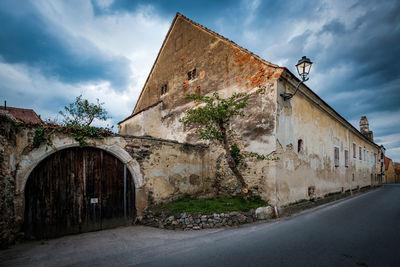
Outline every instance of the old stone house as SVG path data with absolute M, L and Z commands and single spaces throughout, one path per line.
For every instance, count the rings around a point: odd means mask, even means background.
M 250 99 L 245 111 L 252 116 L 238 119 L 234 123 L 234 128 L 238 129 L 240 146 L 243 150 L 279 158 L 279 160 L 251 160 L 242 170 L 247 182 L 255 193 L 259 194 L 273 204 L 282 205 L 305 199 L 324 196 L 329 193 L 355 189 L 380 183 L 380 148 L 374 141 L 365 116 L 360 119 L 360 132 L 303 83 L 297 95 L 286 102 L 279 94 L 294 91 L 299 79 L 286 68 L 270 63 L 220 35 L 177 13 L 167 34 L 133 111 L 131 115 L 119 123 L 119 134 L 126 135 L 150 136 L 195 144 L 199 142 L 193 128 L 185 128 L 179 121 L 185 111 L 197 105 L 184 99 L 186 94 L 211 94 L 216 91 L 223 97 L 227 97 L 236 92 L 244 92 L 251 93 L 261 89 L 261 94 L 254 94 Z M 208 165 L 202 179 L 216 180 L 223 175 L 226 190 L 234 190 L 235 182 L 224 161 L 224 152 L 217 146 L 212 143 L 205 159 Z M 171 175 L 167 172 L 159 174 L 160 183 L 152 184 L 151 189 L 156 199 L 160 200 L 167 197 L 162 187 L 173 183 Z
M 252 116 L 236 119 L 233 126 L 238 132 L 236 140 L 242 150 L 269 156 L 275 160 L 251 158 L 240 168 L 250 190 L 272 204 L 278 206 L 381 183 L 384 168 L 383 155 L 379 146 L 373 142 L 373 136 L 365 116 L 360 119 L 360 131 L 355 128 L 304 84 L 292 99 L 284 101 L 280 94 L 293 91 L 299 80 L 286 68 L 270 63 L 214 32 L 192 21 L 178 13 L 174 19 L 135 107 L 131 115 L 119 123 L 119 134 L 101 139 L 87 139 L 85 148 L 68 133 L 53 131 L 46 141 L 37 146 L 32 145 L 38 131 L 34 127 L 18 127 L 0 115 L 0 246 L 9 244 L 18 236 L 49 237 L 101 229 L 132 222 L 136 217 L 140 217 L 150 204 L 163 202 L 185 194 L 213 196 L 215 186 L 228 193 L 237 193 L 238 186 L 226 163 L 223 150 L 216 144 L 199 142 L 194 128 L 185 128 L 179 120 L 189 108 L 197 107 L 195 103 L 183 99 L 186 94 L 193 93 L 207 95 L 216 91 L 225 98 L 236 92 L 260 92 L 250 98 L 245 112 Z

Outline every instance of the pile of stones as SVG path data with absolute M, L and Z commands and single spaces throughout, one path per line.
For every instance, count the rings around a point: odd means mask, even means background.
M 139 224 L 156 227 L 174 230 L 176 229 L 187 230 L 196 230 L 212 228 L 217 228 L 227 226 L 234 226 L 247 223 L 251 223 L 257 220 L 267 219 L 272 217 L 272 210 L 269 206 L 268 212 L 271 212 L 268 214 L 260 214 L 260 208 L 251 210 L 246 212 L 235 211 L 223 213 L 215 213 L 211 215 L 198 214 L 184 213 L 176 214 L 172 216 L 167 216 L 163 214 L 156 214 L 149 210 L 144 212 L 144 215 Z M 262 207 L 264 212 L 266 207 Z

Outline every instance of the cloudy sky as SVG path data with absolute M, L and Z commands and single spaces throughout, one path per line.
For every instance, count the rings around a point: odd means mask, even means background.
M 176 12 L 180 12 L 191 19 L 219 33 L 273 63 L 288 67 L 295 74 L 294 65 L 301 56 L 306 55 L 314 62 L 308 85 L 337 111 L 357 128 L 361 115 L 367 115 L 376 143 L 384 145 L 387 149 L 387 155 L 396 161 L 400 161 L 400 6 L 399 0 L 361 1 L 346 0 L 306 1 L 249 0 L 245 1 L 152 1 L 100 0 L 44 1 L 2 0 L 0 6 L 0 102 L 6 100 L 9 106 L 32 108 L 44 118 L 56 119 L 58 111 L 80 94 L 92 101 L 99 97 L 112 117 L 106 124 L 114 125 L 131 113 L 142 87 Z

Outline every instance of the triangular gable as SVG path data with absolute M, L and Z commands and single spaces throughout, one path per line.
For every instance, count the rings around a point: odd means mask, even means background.
M 189 23 L 198 29 L 211 35 L 215 37 L 237 49 L 249 55 L 255 59 L 271 67 L 276 68 L 285 69 L 277 65 L 271 63 L 265 60 L 244 48 L 238 45 L 232 41 L 213 31 L 191 20 L 179 13 L 177 13 L 165 38 L 156 59 L 148 76 L 139 97 L 134 109 L 131 115 L 122 121 L 119 123 L 121 123 L 134 116 L 142 111 L 147 109 L 152 106 L 154 106 L 154 103 L 158 103 L 160 101 L 155 100 L 145 105 L 142 104 L 143 98 L 146 94 L 149 94 L 148 90 L 152 90 L 148 86 L 149 81 L 151 78 L 159 60 L 165 48 L 168 44 L 170 37 L 171 33 L 173 32 L 178 20 L 182 19 L 184 21 Z

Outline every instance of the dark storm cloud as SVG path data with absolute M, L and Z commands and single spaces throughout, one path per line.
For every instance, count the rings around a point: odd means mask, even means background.
M 54 77 L 64 82 L 71 83 L 94 81 L 108 80 L 117 88 L 122 88 L 127 82 L 129 68 L 127 59 L 120 57 L 111 57 L 104 54 L 100 51 L 91 43 L 84 39 L 75 37 L 65 32 L 61 32 L 43 18 L 37 10 L 27 2 L 25 7 L 20 6 L 16 6 L 15 2 L 0 2 L 0 23 L 1 27 L 0 34 L 0 56 L 2 60 L 7 63 L 22 63 L 37 68 L 43 73 L 48 76 Z M 14 12 L 15 8 L 21 9 L 21 12 Z
M 359 15 L 353 23 L 348 23 L 334 19 L 325 23 L 318 31 L 306 30 L 281 46 L 280 56 L 286 58 L 294 64 L 301 55 L 307 55 L 314 61 L 319 73 L 331 73 L 336 76 L 334 82 L 319 85 L 313 90 L 318 90 L 320 95 L 340 113 L 350 119 L 375 110 L 386 110 L 393 111 L 399 109 L 400 95 L 400 86 L 399 82 L 400 64 L 398 64 L 400 57 L 400 1 L 382 1 L 379 5 L 371 1 L 362 1 L 364 14 Z M 313 8 L 303 8 L 303 14 L 297 15 L 296 9 L 287 6 L 285 15 L 280 17 L 283 25 L 286 18 L 295 24 L 308 16 L 310 24 L 322 19 L 317 11 L 326 8 L 320 3 Z M 359 92 L 360 99 L 355 99 L 351 97 L 347 99 L 335 99 L 336 94 L 344 92 L 354 92 L 354 96 Z M 280 30 L 279 27 L 269 31 L 268 35 L 279 34 Z M 346 68 L 345 73 L 338 74 L 335 69 Z M 314 42 L 310 48 L 305 47 L 308 42 Z M 328 36 L 334 41 L 329 44 L 326 40 Z M 294 66 L 288 66 L 293 72 Z M 355 5 L 351 10 L 359 6 Z M 321 38 L 321 44 L 317 44 Z
M 104 6 L 97 0 L 91 0 L 94 12 L 98 16 L 123 13 L 135 12 L 140 7 L 151 5 L 152 9 L 156 11 L 158 15 L 165 17 L 173 17 L 176 12 L 180 12 L 194 20 L 198 21 L 201 20 L 210 20 L 210 18 L 215 18 L 219 16 L 230 16 L 235 9 L 235 2 L 228 0 L 218 0 L 220 1 L 210 0 L 195 1 L 179 0 L 172 1 L 158 0 L 153 1 L 143 0 L 114 0 L 109 6 Z M 226 10 L 231 10 L 231 13 L 227 13 Z

